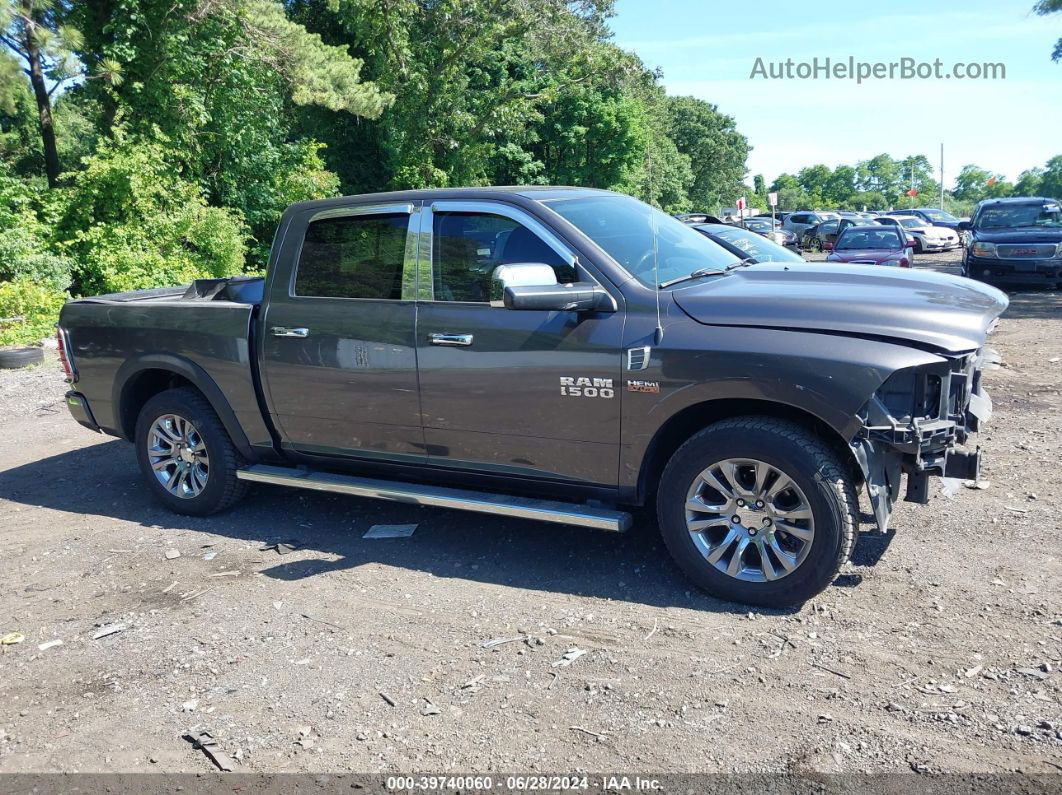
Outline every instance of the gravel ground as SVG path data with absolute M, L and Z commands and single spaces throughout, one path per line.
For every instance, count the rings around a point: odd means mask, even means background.
M 140 486 L 130 445 L 82 430 L 66 414 L 57 362 L 0 376 L 0 632 L 24 632 L 24 642 L 0 648 L 0 771 L 209 771 L 213 764 L 182 737 L 190 730 L 210 732 L 238 771 L 392 771 L 563 772 L 577 770 L 1057 773 L 1062 770 L 1062 565 L 1059 558 L 1062 434 L 1062 292 L 1017 292 L 993 339 L 1005 363 L 985 376 L 997 411 L 982 440 L 987 487 L 933 498 L 928 506 L 899 503 L 891 536 L 862 535 L 852 561 L 830 589 L 797 611 L 753 612 L 693 592 L 669 561 L 650 521 L 644 516 L 627 536 L 281 489 L 259 489 L 233 511 L 210 519 L 181 518 L 156 506 Z M 410 539 L 363 540 L 373 523 L 419 523 Z M 920 265 L 954 270 L 954 254 L 920 258 Z M 102 627 L 123 629 L 93 640 Z

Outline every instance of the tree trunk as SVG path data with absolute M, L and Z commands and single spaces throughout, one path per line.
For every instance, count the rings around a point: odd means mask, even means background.
M 49 188 L 57 188 L 60 167 L 51 110 L 50 99 L 44 77 L 39 47 L 33 40 L 30 27 L 35 23 L 31 21 L 27 26 L 27 33 L 24 44 L 30 68 L 30 79 L 37 103 L 41 136 L 45 159 L 45 166 Z M 29 20 L 33 20 L 28 2 L 24 2 L 23 12 Z

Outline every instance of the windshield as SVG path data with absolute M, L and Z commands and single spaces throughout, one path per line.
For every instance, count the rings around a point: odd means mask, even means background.
M 918 228 L 923 226 L 923 222 L 918 219 L 911 218 L 909 219 L 900 219 L 900 223 L 905 227 L 910 228 Z
M 702 268 L 722 268 L 735 263 L 735 256 L 694 229 L 669 215 L 628 196 L 604 194 L 599 196 L 549 200 L 543 202 L 586 235 L 642 284 L 650 287 L 682 277 Z M 659 273 L 654 275 L 654 227 L 656 234 L 655 258 Z
M 1029 204 L 992 207 L 985 208 L 978 216 L 976 226 L 980 229 L 1044 228 L 1062 228 L 1062 206 L 1055 204 Z
M 958 219 L 954 216 L 944 211 L 935 209 L 920 210 L 931 222 L 958 223 Z
M 766 238 L 754 232 L 738 228 L 727 228 L 714 227 L 710 228 L 698 228 L 702 233 L 713 235 L 746 253 L 760 263 L 767 262 L 805 262 L 802 258 L 796 254 Z
M 877 250 L 881 249 L 898 250 L 902 248 L 898 234 L 894 229 L 884 229 L 878 230 L 851 229 L 845 231 L 838 240 L 835 247 L 836 250 Z

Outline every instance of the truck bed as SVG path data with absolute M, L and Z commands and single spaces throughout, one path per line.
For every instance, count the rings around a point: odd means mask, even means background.
M 220 404 L 229 406 L 248 444 L 272 446 L 257 395 L 253 319 L 262 300 L 264 282 L 260 277 L 216 280 L 199 280 L 188 287 L 165 288 L 104 295 L 70 301 L 63 307 L 60 323 L 77 370 L 76 390 L 87 398 L 97 425 L 105 432 L 129 438 L 136 420 L 120 409 L 125 393 L 161 369 L 182 374 L 212 400 L 213 391 Z

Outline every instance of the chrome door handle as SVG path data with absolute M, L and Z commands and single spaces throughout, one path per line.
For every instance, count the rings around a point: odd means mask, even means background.
M 302 327 L 286 327 L 276 326 L 271 328 L 271 335 L 279 337 L 285 337 L 304 338 L 309 335 L 309 329 Z
M 429 341 L 432 345 L 451 346 L 471 346 L 473 342 L 473 335 L 469 334 L 456 334 L 434 333 L 429 335 Z

